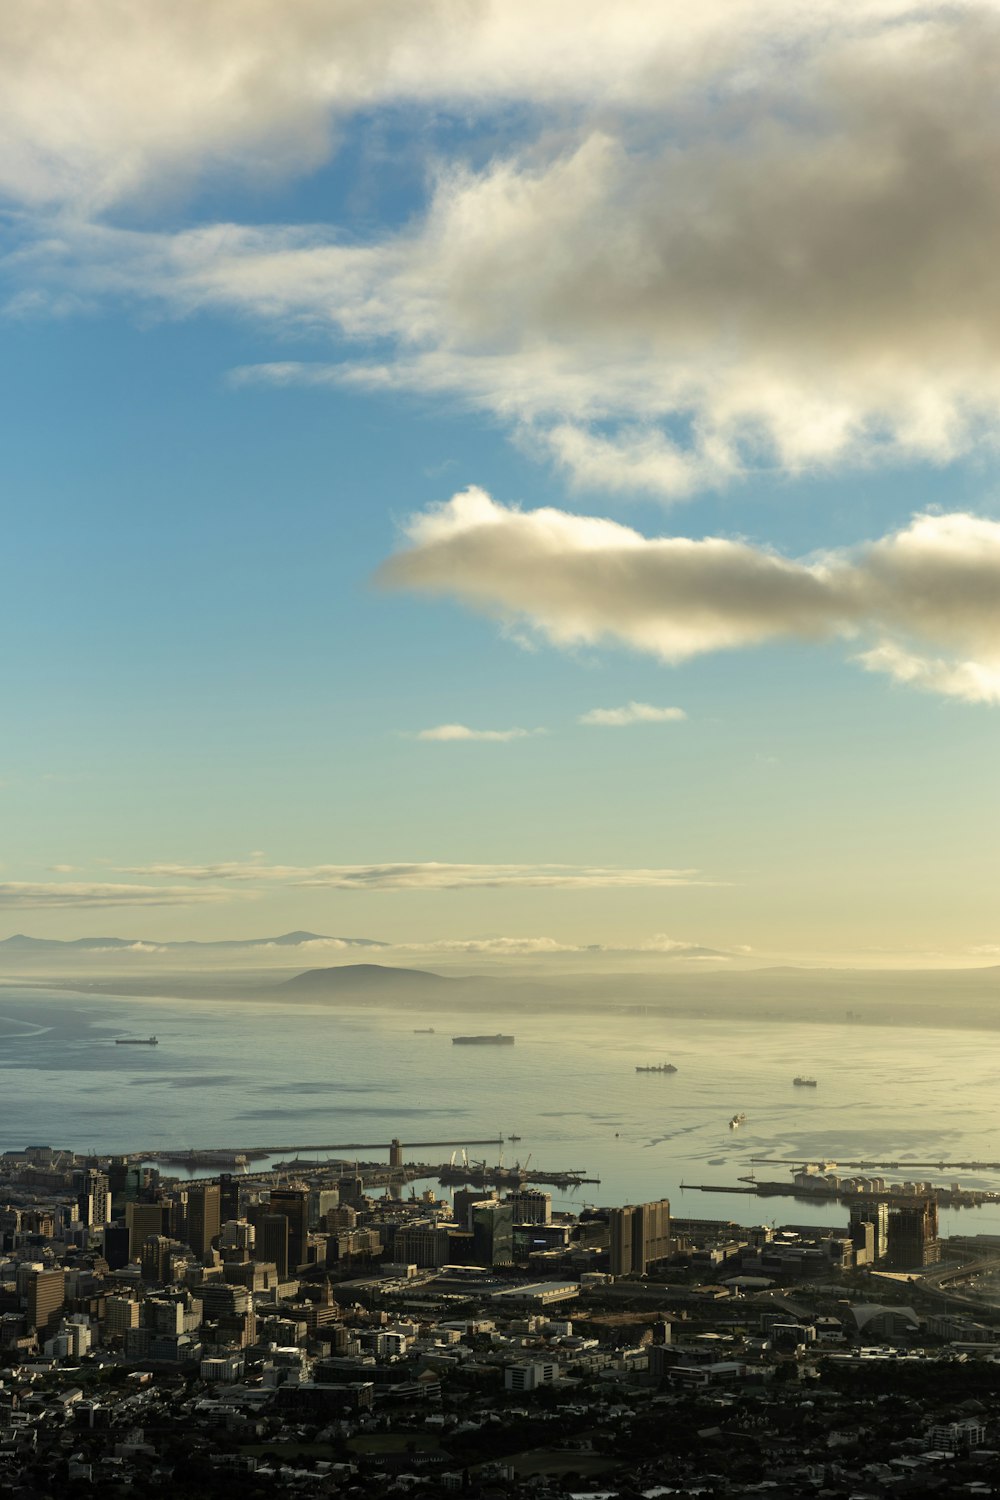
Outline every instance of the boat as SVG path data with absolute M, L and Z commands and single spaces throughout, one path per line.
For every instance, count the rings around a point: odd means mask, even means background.
M 414 1034 L 434 1034 L 434 1028 L 414 1028 Z
M 509 1142 L 518 1142 L 522 1139 L 520 1135 L 516 1134 L 512 1134 L 507 1137 Z
M 457 1036 L 452 1038 L 453 1044 L 468 1045 L 513 1045 L 515 1040 L 514 1035 L 499 1034 L 485 1035 Z
M 797 1087 L 817 1087 L 817 1079 L 797 1075 L 793 1081 L 793 1085 Z
M 651 1073 L 672 1074 L 678 1071 L 676 1066 L 668 1062 L 664 1063 L 651 1065 L 637 1065 L 635 1071 L 638 1073 Z
M 745 1113 L 737 1113 L 729 1120 L 729 1127 L 731 1130 L 736 1129 L 746 1122 L 747 1117 Z
M 155 1035 L 147 1038 L 119 1038 L 115 1039 L 115 1045 L 133 1045 L 154 1046 L 158 1045 L 158 1039 Z

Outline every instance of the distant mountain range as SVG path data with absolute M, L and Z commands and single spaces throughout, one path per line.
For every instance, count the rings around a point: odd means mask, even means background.
M 331 937 L 306 931 L 292 931 L 278 936 L 229 940 L 201 941 L 162 941 L 113 937 L 91 937 L 68 940 L 36 938 L 23 934 L 16 934 L 0 941 L 0 952 L 31 953 L 82 951 L 144 947 L 171 950 L 218 950 L 255 949 L 275 946 L 292 948 L 315 942 L 339 942 L 353 947 L 380 948 L 387 945 L 377 940 L 354 937 Z

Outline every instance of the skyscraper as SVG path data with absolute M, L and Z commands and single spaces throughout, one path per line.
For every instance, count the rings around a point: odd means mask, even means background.
M 268 1207 L 268 1215 L 283 1215 L 288 1220 L 288 1245 L 287 1249 L 288 1269 L 293 1273 L 306 1260 L 306 1246 L 308 1234 L 308 1205 L 309 1195 L 307 1189 L 271 1189 Z
M 629 1205 L 611 1210 L 609 1218 L 609 1251 L 610 1269 L 613 1275 L 644 1274 L 652 1263 L 665 1258 L 671 1249 L 669 1200 L 663 1199 L 639 1205 Z
M 78 1194 L 77 1201 L 80 1222 L 89 1228 L 99 1228 L 108 1222 L 110 1195 L 109 1178 L 97 1169 L 84 1169 L 74 1174 Z
M 275 1264 L 280 1279 L 287 1279 L 289 1264 L 289 1221 L 284 1214 L 266 1214 L 257 1219 L 256 1230 L 255 1257 L 258 1261 Z
M 65 1271 L 61 1270 L 33 1270 L 28 1281 L 26 1322 L 29 1329 L 36 1330 L 39 1336 L 49 1337 L 59 1325 L 65 1301 Z
M 213 1240 L 219 1236 L 221 1228 L 221 1192 L 219 1184 L 200 1184 L 188 1189 L 187 1242 L 200 1258 L 204 1258 L 211 1248 Z
M 939 1261 L 941 1248 L 937 1235 L 937 1203 L 933 1197 L 911 1199 L 891 1208 L 888 1215 L 888 1236 L 887 1265 L 894 1270 L 905 1270 L 917 1268 Z
M 472 1205 L 470 1211 L 470 1225 L 473 1237 L 473 1259 L 475 1264 L 487 1267 L 510 1265 L 513 1261 L 513 1211 L 509 1203 L 502 1203 L 496 1200 L 486 1200 Z
M 144 1243 L 149 1236 L 163 1233 L 165 1222 L 165 1207 L 160 1203 L 126 1202 L 125 1214 L 129 1237 L 128 1252 L 130 1261 L 138 1260 Z

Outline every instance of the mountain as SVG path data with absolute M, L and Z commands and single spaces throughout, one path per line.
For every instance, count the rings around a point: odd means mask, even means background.
M 0 951 L 28 953 L 83 951 L 145 947 L 168 950 L 218 950 L 251 949 L 269 947 L 297 947 L 313 942 L 338 942 L 354 947 L 379 948 L 387 945 L 377 940 L 354 937 L 331 937 L 304 931 L 293 931 L 274 937 L 203 941 L 194 940 L 161 942 L 152 940 L 128 939 L 117 937 L 90 937 L 71 940 L 41 939 L 18 933 L 0 941 Z
M 429 997 L 442 989 L 463 982 L 433 972 L 371 964 L 350 964 L 305 971 L 276 987 L 283 993 L 336 997 L 349 992 L 352 996 L 377 998 L 392 996 L 419 998 L 425 994 Z

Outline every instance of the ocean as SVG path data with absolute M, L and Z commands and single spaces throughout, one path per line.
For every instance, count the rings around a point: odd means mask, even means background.
M 788 1178 L 790 1168 L 771 1159 L 1000 1161 L 996 1114 L 1000 1056 L 995 1032 L 864 1025 L 793 1024 L 630 1015 L 481 1013 L 330 1007 L 87 996 L 0 985 L 0 1150 L 42 1144 L 86 1152 L 266 1147 L 285 1155 L 298 1148 L 448 1140 L 458 1149 L 474 1139 L 504 1136 L 504 1161 L 542 1170 L 576 1170 L 597 1181 L 555 1198 L 557 1208 L 669 1197 L 674 1215 L 752 1223 L 844 1223 L 847 1211 L 835 1202 L 696 1191 L 694 1184 L 738 1186 L 741 1177 Z M 941 1212 L 942 1233 L 1000 1233 L 1000 1204 Z M 882 1174 L 1000 1189 L 1000 1173 L 924 1169 Z M 453 1033 L 515 1032 L 514 1047 L 454 1047 Z M 114 1046 L 115 1036 L 158 1036 L 156 1048 Z M 448 1161 L 452 1145 L 405 1153 L 419 1160 Z M 638 1063 L 674 1062 L 677 1074 L 636 1074 Z M 498 1148 L 468 1146 L 468 1155 L 497 1161 Z M 793 1086 L 799 1073 L 817 1078 L 816 1089 Z M 727 1123 L 736 1112 L 748 1117 L 737 1131 Z M 364 1159 L 384 1159 L 385 1151 L 359 1150 Z

